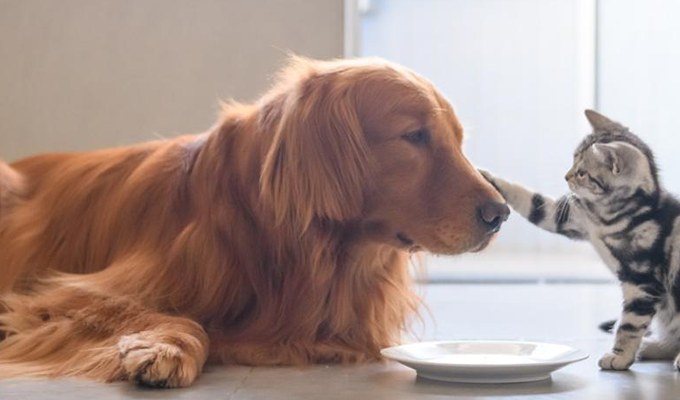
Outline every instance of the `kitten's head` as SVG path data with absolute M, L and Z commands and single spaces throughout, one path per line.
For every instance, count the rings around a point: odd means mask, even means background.
M 592 110 L 586 110 L 586 116 L 593 129 L 593 133 L 587 136 L 578 147 L 574 155 L 574 162 L 572 167 L 565 176 L 571 190 L 577 195 L 587 200 L 594 201 L 600 201 L 610 198 L 623 199 L 631 196 L 640 189 L 649 194 L 655 193 L 658 187 L 657 170 L 652 153 L 648 146 L 621 124 L 610 119 Z

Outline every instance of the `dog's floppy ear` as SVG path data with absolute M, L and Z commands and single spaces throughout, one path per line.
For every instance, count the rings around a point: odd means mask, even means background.
M 272 206 L 277 224 L 292 222 L 304 231 L 315 217 L 335 221 L 348 220 L 359 215 L 363 204 L 364 185 L 367 177 L 367 147 L 352 96 L 351 85 L 344 81 L 338 72 L 320 70 L 311 60 L 296 58 L 284 74 L 284 80 L 272 96 L 261 107 L 274 132 L 273 140 L 265 158 L 260 182 L 262 199 Z

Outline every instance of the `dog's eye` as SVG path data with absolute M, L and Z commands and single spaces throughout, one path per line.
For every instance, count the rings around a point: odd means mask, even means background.
M 425 129 L 421 129 L 416 131 L 410 132 L 402 136 L 403 139 L 415 145 L 423 145 L 428 143 L 430 138 L 429 132 Z

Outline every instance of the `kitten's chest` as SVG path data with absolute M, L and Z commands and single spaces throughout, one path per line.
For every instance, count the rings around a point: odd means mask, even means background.
M 592 245 L 603 260 L 612 271 L 617 272 L 623 264 L 635 269 L 639 269 L 641 272 L 650 268 L 649 261 L 639 256 L 647 253 L 654 248 L 658 241 L 661 232 L 661 228 L 657 222 L 650 220 L 631 226 L 625 223 L 620 224 L 620 226 L 605 226 L 592 224 L 589 230 Z
M 612 272 L 616 274 L 620 268 L 621 264 L 619 260 L 612 254 L 611 249 L 607 246 L 602 238 L 591 235 L 591 243 L 593 247 L 605 264 Z

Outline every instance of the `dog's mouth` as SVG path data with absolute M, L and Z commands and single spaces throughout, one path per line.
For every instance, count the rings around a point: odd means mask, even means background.
M 424 248 L 420 245 L 416 243 L 413 239 L 403 232 L 397 232 L 396 237 L 402 246 L 403 249 L 411 253 L 422 251 Z M 488 237 L 481 241 L 473 247 L 472 247 L 465 251 L 475 253 L 484 250 L 490 243 L 492 239 L 495 235 L 489 235 Z
M 402 232 L 397 232 L 396 236 L 400 243 L 410 252 L 416 252 L 422 250 L 422 248 L 420 245 L 416 244 L 414 240 L 409 237 L 409 236 Z
M 484 250 L 490 243 L 493 236 L 494 235 L 490 235 L 490 236 L 483 240 L 478 244 L 469 250 L 469 252 L 475 253 Z

